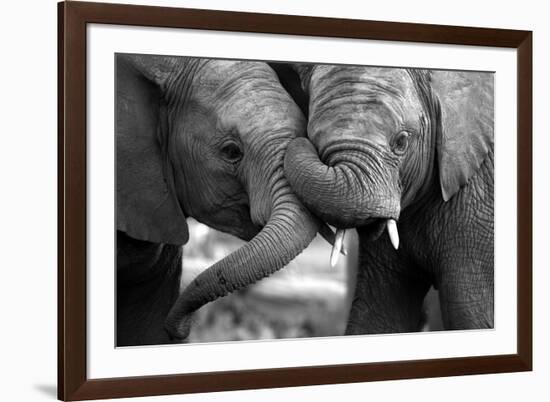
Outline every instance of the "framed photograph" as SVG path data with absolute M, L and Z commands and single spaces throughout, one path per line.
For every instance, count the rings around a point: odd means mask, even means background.
M 59 218 L 58 323 L 58 397 L 62 400 L 77 400 L 522 371 L 532 370 L 532 32 L 526 31 L 109 4 L 70 2 L 58 3 Z

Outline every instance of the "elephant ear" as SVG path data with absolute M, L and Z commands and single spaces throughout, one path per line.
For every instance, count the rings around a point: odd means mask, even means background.
M 160 122 L 160 117 L 162 69 L 145 65 L 146 56 L 116 55 L 116 143 L 117 229 L 136 239 L 159 243 L 179 245 L 185 244 L 188 239 L 188 229 L 185 217 L 170 185 L 172 178 L 165 175 L 165 159 L 159 145 L 158 133 Z
M 439 167 L 440 182 L 443 199 L 447 201 L 463 187 L 477 171 L 493 147 L 494 137 L 493 127 L 494 107 L 494 88 L 493 73 L 476 72 L 432 71 L 431 76 L 432 89 L 439 99 L 440 113 L 436 143 Z

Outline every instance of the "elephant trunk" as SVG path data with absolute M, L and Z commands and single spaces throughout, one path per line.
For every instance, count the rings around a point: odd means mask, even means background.
M 205 304 L 254 283 L 259 280 L 272 274 L 286 265 L 297 255 L 308 246 L 315 236 L 319 228 L 319 223 L 299 202 L 293 194 L 287 192 L 275 201 L 271 216 L 262 230 L 248 243 L 225 258 L 204 271 L 187 286 L 170 311 L 165 322 L 165 327 L 171 336 L 177 339 L 184 339 L 189 335 L 192 313 Z
M 378 218 L 398 219 L 400 211 L 399 180 L 395 173 L 399 170 L 394 168 L 397 163 L 380 148 L 365 141 L 357 140 L 329 144 L 320 153 L 325 163 L 320 159 L 318 152 L 308 138 L 295 138 L 289 145 L 284 162 L 285 174 L 295 193 L 310 210 L 324 221 L 338 228 L 344 229 L 365 225 Z

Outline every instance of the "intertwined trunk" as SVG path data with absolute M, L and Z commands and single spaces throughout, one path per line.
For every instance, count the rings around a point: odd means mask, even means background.
M 319 152 L 307 138 L 298 138 L 291 142 L 285 157 L 285 174 L 293 190 L 308 208 L 323 220 L 339 228 L 348 228 L 360 226 L 368 223 L 374 218 L 398 218 L 400 206 L 399 197 L 395 192 L 399 187 L 392 161 L 385 158 L 382 151 L 378 151 L 375 147 L 360 144 L 332 145 Z M 326 158 L 327 164 L 320 160 L 319 154 L 330 154 Z

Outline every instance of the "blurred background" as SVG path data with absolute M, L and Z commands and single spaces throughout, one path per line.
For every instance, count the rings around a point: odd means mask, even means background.
M 348 252 L 347 256 L 341 255 L 337 264 L 333 269 L 330 265 L 331 246 L 318 235 L 307 249 L 283 269 L 247 288 L 207 304 L 195 313 L 189 342 L 210 342 L 332 336 L 343 335 L 353 294 L 353 283 L 356 271 L 357 251 L 357 233 L 353 230 L 347 230 L 344 244 Z M 210 228 L 192 219 L 188 219 L 190 240 L 184 247 L 182 289 L 186 286 L 201 272 L 244 244 L 242 240 Z M 441 330 L 441 324 L 437 292 L 432 289 L 426 298 L 425 305 L 427 320 L 423 330 Z

